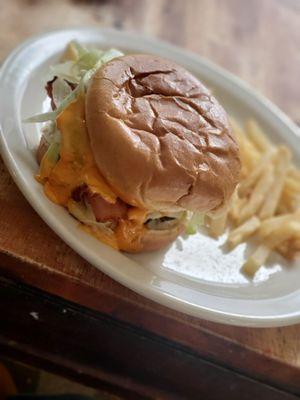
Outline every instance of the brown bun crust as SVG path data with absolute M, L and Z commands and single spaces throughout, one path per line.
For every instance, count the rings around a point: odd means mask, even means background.
M 140 251 L 151 251 L 158 250 L 165 247 L 170 244 L 184 231 L 184 225 L 180 225 L 174 228 L 167 231 L 151 230 L 146 230 L 142 238 L 142 247 Z
M 184 230 L 185 228 L 183 224 L 179 224 L 171 229 L 165 230 L 150 230 L 146 228 L 142 229 L 137 236 L 133 242 L 127 241 L 122 242 L 118 242 L 121 250 L 130 253 L 137 253 L 142 252 L 153 251 L 161 249 L 172 243 Z
M 232 135 L 225 111 L 202 83 L 186 70 L 174 63 L 156 56 L 139 54 L 124 56 L 110 61 L 95 73 L 88 88 L 86 102 L 86 112 L 87 126 L 96 163 L 100 171 L 122 200 L 132 205 L 152 210 L 169 210 L 188 209 L 194 211 L 206 212 L 222 206 L 230 197 L 239 179 L 240 165 L 237 145 Z

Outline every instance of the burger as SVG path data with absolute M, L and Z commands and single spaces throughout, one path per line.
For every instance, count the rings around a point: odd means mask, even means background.
M 52 201 L 64 207 L 80 222 L 83 229 L 114 248 L 128 252 L 139 252 L 159 249 L 171 243 L 179 235 L 184 232 L 191 221 L 197 221 L 207 213 L 214 213 L 226 206 L 238 182 L 240 169 L 238 146 L 232 134 L 226 112 L 206 87 L 192 74 L 172 61 L 154 55 L 142 54 L 125 55 L 115 50 L 106 51 L 88 50 L 73 41 L 66 50 L 63 62 L 52 68 L 54 78 L 46 84 L 46 89 L 53 111 L 30 118 L 29 122 L 43 122 L 47 120 L 37 152 L 39 171 L 36 178 L 43 186 L 45 195 Z

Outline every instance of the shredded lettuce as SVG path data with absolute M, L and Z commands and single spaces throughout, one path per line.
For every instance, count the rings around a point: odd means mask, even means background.
M 88 82 L 97 69 L 107 62 L 124 54 L 118 50 L 114 49 L 110 49 L 106 51 L 102 51 L 97 49 L 88 49 L 73 40 L 72 45 L 75 47 L 79 57 L 74 61 L 69 60 L 56 65 L 51 68 L 53 75 L 57 77 L 53 85 L 53 90 L 55 90 L 55 99 L 53 94 L 53 98 L 56 105 L 56 100 L 59 104 L 54 111 L 40 114 L 25 119 L 24 122 L 33 123 L 39 123 L 47 121 L 54 121 L 57 117 L 79 94 L 82 90 L 86 90 Z M 64 81 L 66 81 L 77 84 L 77 86 L 71 93 L 67 88 L 68 84 Z M 64 85 L 60 82 L 66 83 Z
M 63 79 L 75 84 L 79 82 L 81 78 L 77 70 L 74 69 L 75 62 L 73 61 L 66 61 L 62 63 L 60 63 L 50 67 L 50 69 L 53 75 L 61 79 Z
M 69 43 L 66 47 L 66 48 L 62 57 L 62 62 L 65 61 L 77 61 L 81 56 L 87 52 L 87 48 L 76 41 L 74 40 L 70 42 Z
M 67 95 L 62 101 L 58 107 L 54 111 L 40 114 L 28 118 L 23 121 L 23 122 L 36 123 L 45 122 L 50 120 L 51 121 L 55 121 L 57 117 L 69 104 L 75 100 L 84 87 L 84 85 L 83 81 L 81 81 L 76 88 Z
M 53 82 L 52 89 L 52 93 L 53 101 L 56 107 L 59 107 L 63 101 L 72 91 L 72 90 L 69 84 L 64 80 L 60 78 L 58 78 Z
M 83 47 L 79 54 L 79 58 L 75 61 L 67 61 L 56 65 L 51 67 L 53 75 L 66 80 L 73 83 L 79 83 L 81 79 L 85 78 L 87 80 L 85 76 L 87 72 L 94 72 L 96 70 L 104 64 L 114 58 L 124 55 L 123 53 L 115 49 L 110 49 L 106 51 L 102 51 L 97 49 L 86 50 L 85 51 Z M 91 73 L 88 75 L 91 76 Z
M 103 52 L 101 56 L 98 61 L 98 62 L 101 61 L 103 65 L 104 64 L 115 58 L 121 57 L 125 54 L 120 51 L 116 49 L 112 48 L 108 50 Z
M 115 49 L 110 49 L 110 50 L 103 52 L 102 55 L 92 68 L 86 72 L 82 79 L 86 89 L 89 81 L 95 72 L 104 64 L 115 58 L 119 57 L 125 54 Z
M 74 46 L 77 52 L 78 56 L 79 57 L 80 57 L 86 53 L 88 51 L 86 47 L 78 42 L 79 41 L 74 40 L 69 43 L 70 46 Z
M 28 123 L 41 123 L 47 121 L 54 121 L 56 118 L 56 111 L 52 111 L 52 112 L 37 114 L 31 117 L 29 117 L 23 120 L 23 122 Z
M 106 222 L 99 222 L 97 221 L 93 212 L 90 206 L 84 202 L 77 202 L 71 199 L 68 203 L 68 209 L 71 215 L 72 215 L 81 222 L 86 225 L 97 227 L 104 231 L 108 234 L 113 234 L 113 231 L 111 226 L 112 224 L 110 221 Z
M 60 155 L 60 143 L 53 141 L 50 145 L 44 157 L 50 162 L 55 165 L 59 159 Z
M 37 179 L 41 182 L 42 182 L 47 179 L 50 175 L 53 169 L 57 163 L 59 159 L 60 155 L 60 144 L 56 142 L 52 142 L 49 146 L 41 161 L 39 172 Z
M 89 70 L 94 67 L 101 57 L 103 53 L 102 51 L 95 49 L 92 50 L 83 54 L 75 64 L 76 68 L 80 71 L 85 70 L 85 71 Z
M 204 223 L 204 216 L 206 216 L 202 213 L 195 212 L 190 215 L 187 216 L 186 229 L 186 234 L 188 235 L 192 235 L 197 233 L 199 229 Z
M 61 135 L 60 131 L 57 128 L 56 122 L 54 121 L 49 121 L 45 123 L 46 124 L 42 127 L 41 131 L 45 140 L 46 140 L 48 144 L 50 144 L 54 142 L 59 143 L 61 142 Z

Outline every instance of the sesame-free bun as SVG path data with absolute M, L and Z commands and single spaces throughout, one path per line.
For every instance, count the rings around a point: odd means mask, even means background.
M 119 249 L 125 251 L 129 253 L 137 253 L 142 252 L 153 251 L 158 250 L 165 247 L 170 244 L 184 231 L 185 227 L 182 222 L 178 222 L 178 224 L 168 229 L 160 230 L 148 229 L 144 227 L 139 231 L 131 242 L 126 236 L 124 241 L 118 240 Z
M 95 73 L 89 84 L 86 99 L 86 121 L 95 161 L 100 171 L 122 200 L 132 205 L 152 210 L 169 211 L 184 209 L 203 212 L 219 208 L 229 199 L 238 181 L 240 166 L 238 147 L 231 133 L 226 113 L 204 85 L 190 73 L 173 62 L 153 55 L 136 54 L 123 56 L 107 63 Z

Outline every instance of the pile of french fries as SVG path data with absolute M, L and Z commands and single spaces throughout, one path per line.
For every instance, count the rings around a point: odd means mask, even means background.
M 292 162 L 292 154 L 290 149 L 284 145 L 276 145 L 269 140 L 255 120 L 246 121 L 244 130 L 235 120 L 231 120 L 232 129 L 239 144 L 242 165 L 241 180 L 228 207 L 217 217 L 208 216 L 207 223 L 209 232 L 213 237 L 217 237 L 225 232 L 228 227 L 229 231 L 227 241 L 228 248 L 232 249 L 252 236 L 258 244 L 254 251 L 243 265 L 242 270 L 248 277 L 253 277 L 256 272 L 267 260 L 273 250 L 277 251 L 287 259 L 292 260 L 300 256 L 300 171 Z

